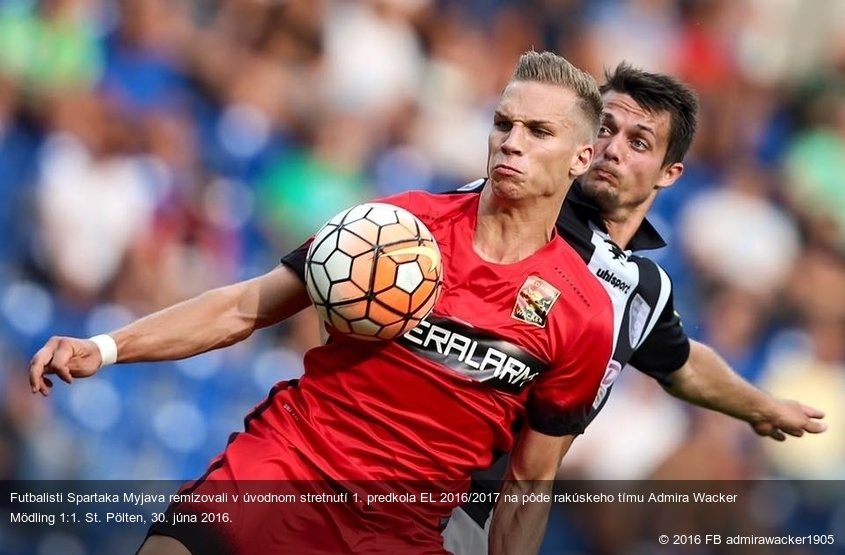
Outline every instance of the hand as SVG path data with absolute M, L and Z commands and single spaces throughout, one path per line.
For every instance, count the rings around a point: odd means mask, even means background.
M 823 411 L 803 404 L 795 400 L 775 399 L 770 413 L 757 422 L 749 422 L 757 434 L 766 437 L 770 437 L 778 441 L 784 441 L 787 434 L 796 437 L 801 437 L 805 432 L 817 434 L 826 431 L 827 425 L 819 420 L 825 416 Z
M 54 374 L 67 383 L 72 383 L 74 377 L 88 377 L 94 375 L 100 368 L 102 361 L 99 349 L 93 341 L 67 337 L 52 337 L 47 342 L 34 356 L 31 361 L 29 379 L 33 394 L 40 392 L 45 398 L 54 384 L 46 375 Z

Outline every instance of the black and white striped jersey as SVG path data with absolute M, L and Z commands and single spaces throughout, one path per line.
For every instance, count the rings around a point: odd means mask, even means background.
M 673 305 L 671 280 L 664 270 L 652 260 L 633 254 L 633 251 L 649 250 L 665 246 L 665 242 L 647 220 L 643 221 L 626 250 L 621 249 L 609 236 L 596 208 L 583 195 L 577 182 L 568 195 L 557 222 L 558 231 L 577 252 L 600 281 L 611 298 L 614 310 L 615 340 L 612 359 L 618 365 L 617 372 L 621 372 L 624 367 L 631 366 L 666 384 L 668 375 L 682 366 L 689 356 L 689 341 Z M 594 406 L 594 417 L 607 398 L 607 392 L 616 376 L 608 374 Z

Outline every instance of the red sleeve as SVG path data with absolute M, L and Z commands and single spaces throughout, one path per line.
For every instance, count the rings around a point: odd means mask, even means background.
M 568 361 L 547 372 L 532 386 L 527 409 L 528 425 L 537 432 L 553 436 L 582 434 L 589 420 L 589 414 L 610 361 L 613 335 L 612 312 L 608 303 L 607 310 L 597 310 L 580 328 L 580 333 L 573 335 L 567 347 Z

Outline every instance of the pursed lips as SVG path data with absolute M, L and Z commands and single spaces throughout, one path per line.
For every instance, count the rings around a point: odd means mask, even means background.
M 616 172 L 610 170 L 602 166 L 597 167 L 592 167 L 591 171 L 595 176 L 600 178 L 606 180 L 618 181 L 619 178 Z
M 493 171 L 509 175 L 515 175 L 523 172 L 511 166 L 504 164 L 498 164 L 494 166 Z

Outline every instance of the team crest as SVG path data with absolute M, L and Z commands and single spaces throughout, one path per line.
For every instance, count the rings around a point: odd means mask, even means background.
M 535 276 L 529 276 L 519 291 L 512 314 L 514 318 L 539 327 L 545 327 L 549 312 L 560 295 L 560 291 L 547 282 Z

